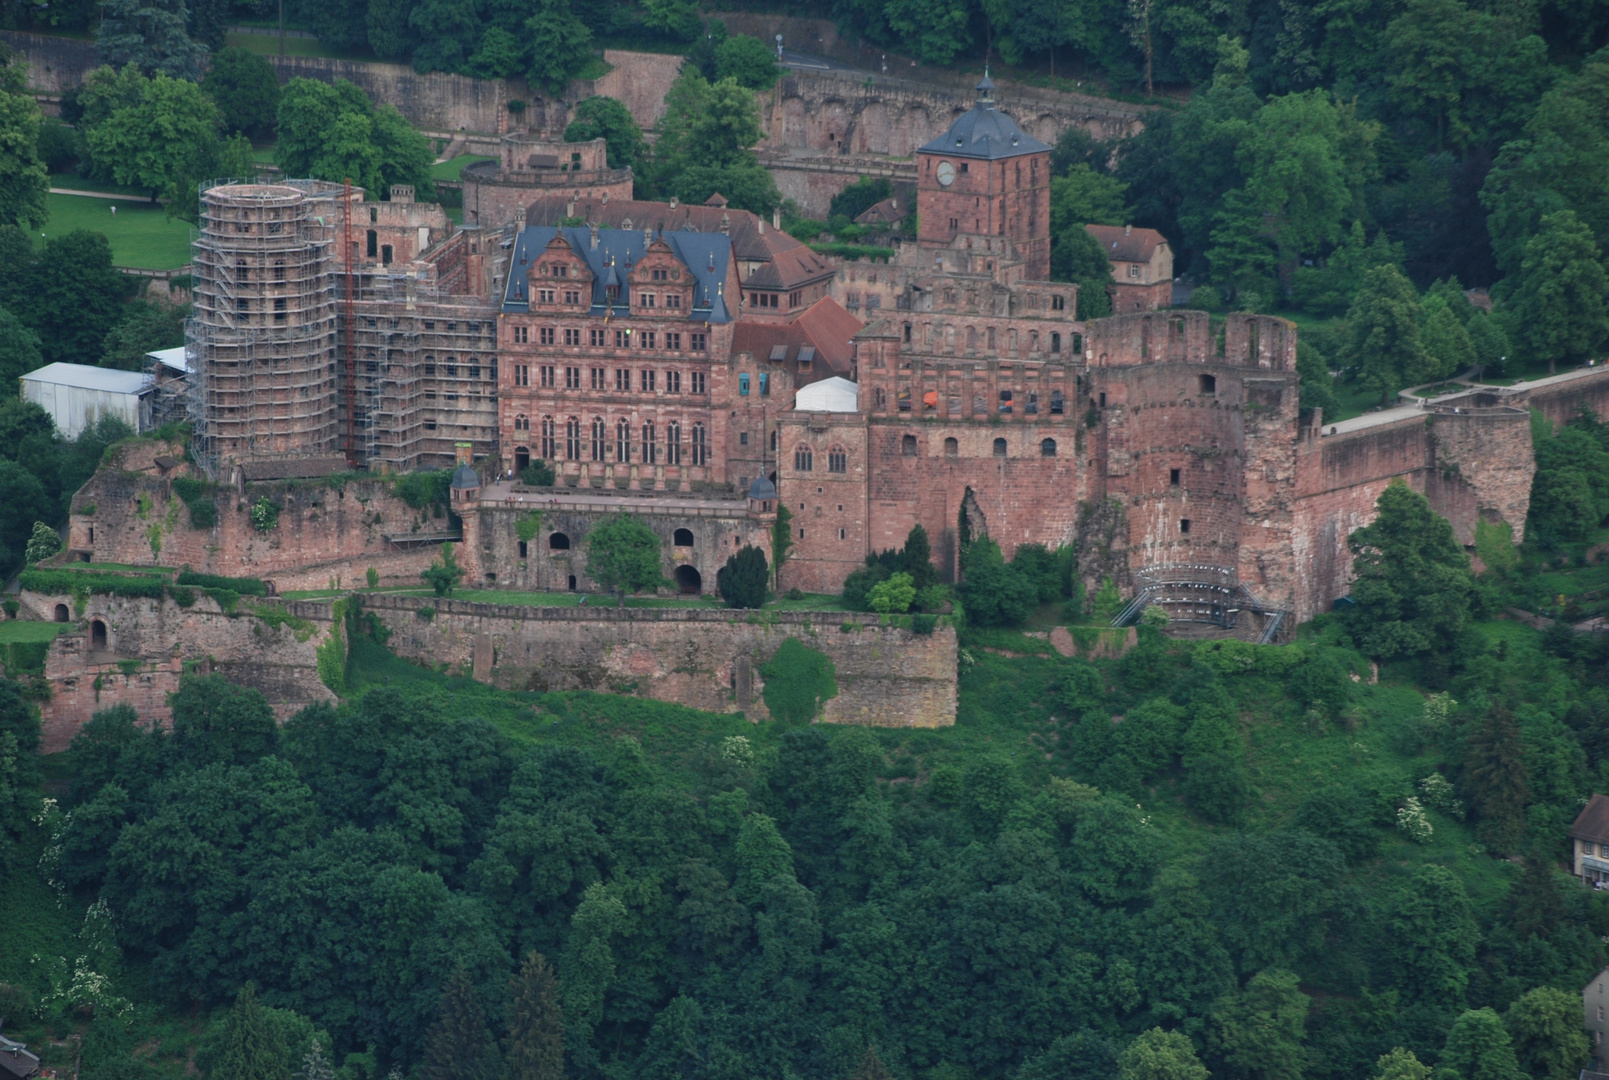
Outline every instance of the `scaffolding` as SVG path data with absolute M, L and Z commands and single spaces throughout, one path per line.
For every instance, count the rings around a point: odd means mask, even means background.
M 328 456 L 337 452 L 339 432 L 334 377 L 336 315 L 331 264 L 335 208 L 317 184 L 228 184 L 211 186 L 202 193 L 201 228 L 194 246 L 194 314 L 187 327 L 187 347 L 194 364 L 188 413 L 196 431 L 197 458 L 212 476 L 226 460 Z
M 482 297 L 450 294 L 435 280 L 437 251 L 416 262 L 391 266 L 360 259 L 351 221 L 364 196 L 361 189 L 317 181 L 289 181 L 278 184 L 216 184 L 203 191 L 201 230 L 195 242 L 195 313 L 186 330 L 194 370 L 188 399 L 198 462 L 215 478 L 229 461 L 345 457 L 349 465 L 390 472 L 452 465 L 455 441 L 471 441 L 478 456 L 496 455 L 498 438 L 496 305 Z

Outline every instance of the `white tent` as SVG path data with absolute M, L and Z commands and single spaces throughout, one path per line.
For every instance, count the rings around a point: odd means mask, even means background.
M 150 428 L 150 395 L 154 382 L 152 374 L 65 363 L 54 363 L 20 377 L 21 397 L 40 405 L 51 415 L 59 432 L 67 438 L 74 438 L 105 416 L 116 416 L 138 432 Z
M 858 411 L 858 385 L 837 375 L 823 380 L 812 383 L 796 392 L 795 410 L 807 412 L 852 413 Z

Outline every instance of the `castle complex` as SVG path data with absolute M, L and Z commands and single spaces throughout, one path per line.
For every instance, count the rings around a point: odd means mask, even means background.
M 1582 404 L 1609 405 L 1609 384 L 1590 372 L 1519 390 L 1474 392 L 1446 408 L 1390 410 L 1334 425 L 1299 407 L 1295 326 L 1277 317 L 1170 310 L 1171 262 L 1165 239 L 1147 229 L 1091 229 L 1117 268 L 1113 317 L 1080 322 L 1077 285 L 1049 280 L 1049 149 L 998 108 L 986 77 L 972 108 L 916 153 L 918 231 L 891 262 L 836 261 L 717 197 L 702 207 L 632 200 L 629 173 L 608 169 L 604 145 L 507 136 L 501 157 L 466 171 L 464 226 L 398 187 L 385 202 L 324 182 L 217 186 L 204 193 L 191 344 L 196 458 L 213 477 L 243 492 L 206 542 L 168 542 L 160 561 L 316 584 L 373 565 L 405 582 L 453 530 L 412 522 L 382 495 L 364 496 L 363 509 L 285 494 L 284 539 L 269 543 L 230 522 L 246 509 L 245 486 L 364 469 L 377 473 L 455 466 L 451 506 L 462 523 L 460 558 L 472 582 L 492 587 L 591 590 L 581 545 L 603 515 L 633 512 L 663 537 L 666 577 L 685 593 L 709 592 L 724 561 L 745 543 L 767 547 L 779 505 L 788 507 L 794 543 L 780 586 L 833 593 L 870 552 L 900 545 L 914 524 L 927 528 L 942 576 L 954 579 L 961 530 L 995 539 L 1008 558 L 1021 543 L 1078 544 L 1080 574 L 1091 586 L 1104 578 L 1177 618 L 1272 641 L 1349 591 L 1348 533 L 1369 521 L 1380 490 L 1397 477 L 1425 492 L 1467 545 L 1483 518 L 1523 529 L 1532 470 L 1528 407 L 1563 422 Z M 75 501 L 101 510 L 73 517 L 70 550 L 94 561 L 139 562 L 144 525 L 120 518 L 114 478 L 98 477 Z M 554 486 L 531 488 L 521 478 L 537 460 L 555 469 Z

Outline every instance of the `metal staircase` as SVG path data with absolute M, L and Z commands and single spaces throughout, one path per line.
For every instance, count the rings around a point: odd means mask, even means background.
M 1114 628 L 1135 624 L 1146 607 L 1155 604 L 1162 606 L 1173 622 L 1204 624 L 1262 644 L 1270 644 L 1277 640 L 1289 612 L 1263 604 L 1243 585 L 1239 583 L 1233 570 L 1220 567 L 1190 564 L 1170 564 L 1149 567 L 1135 574 L 1136 596 L 1111 620 Z M 1240 627 L 1240 616 L 1247 613 L 1259 616 L 1259 624 Z

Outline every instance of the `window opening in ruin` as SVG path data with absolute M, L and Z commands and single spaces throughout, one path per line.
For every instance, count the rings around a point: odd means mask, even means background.
M 842 474 L 847 472 L 847 453 L 842 447 L 832 447 L 829 452 L 829 472 Z
M 1190 519 L 1181 519 L 1179 523 L 1179 530 L 1181 534 L 1188 534 L 1190 531 L 1190 527 L 1191 523 Z
M 676 568 L 674 578 L 679 593 L 683 595 L 699 595 L 701 591 L 701 576 L 696 568 L 684 564 Z
M 515 456 L 515 469 L 517 475 L 524 472 L 530 463 L 530 455 L 529 448 L 524 446 L 516 447 Z
M 846 529 L 840 528 L 839 531 L 839 539 L 844 541 L 847 537 L 847 533 Z
M 1063 391 L 1058 390 L 1052 390 L 1050 400 L 1050 413 L 1053 415 L 1063 415 L 1065 411 L 1065 403 Z
M 911 392 L 909 388 L 902 388 L 897 393 L 896 398 L 898 411 L 905 412 L 909 412 L 912 406 L 911 397 Z
M 1099 392 L 1099 408 L 1105 408 L 1107 404 L 1107 396 L 1105 392 Z
M 1050 336 L 1050 352 L 1058 355 L 1061 351 L 1061 334 L 1058 332 L 1052 332 Z
M 1198 377 L 1199 383 L 1199 392 L 1202 394 L 1215 394 L 1216 390 L 1216 376 L 1209 374 L 1203 374 Z
M 569 537 L 565 533 L 559 532 L 553 532 L 549 538 L 549 550 L 570 550 L 571 545 Z
M 779 431 L 773 430 L 770 436 L 770 451 L 773 453 L 777 452 L 779 444 Z
M 518 557 L 525 560 L 528 556 L 528 545 L 526 541 L 520 540 L 517 544 Z
M 1181 470 L 1176 468 L 1170 470 L 1170 486 L 1177 487 L 1181 485 Z
M 1055 457 L 1057 452 L 1057 445 L 1055 439 L 1047 438 L 1040 443 L 1041 456 L 1046 458 Z
M 381 252 L 381 260 L 383 265 L 390 265 L 393 260 L 393 249 L 392 245 L 382 245 Z
M 1065 310 L 1066 304 L 1066 299 L 1064 295 L 1052 295 L 1052 309 L 1058 311 Z
M 1003 414 L 1011 414 L 1013 411 L 1013 390 L 1001 390 L 999 393 L 999 412 Z
M 747 446 L 749 439 L 749 432 L 739 432 L 739 440 L 740 446 Z
M 568 587 L 569 591 L 576 591 L 577 587 L 577 577 L 574 575 L 568 575 Z
M 813 471 L 813 449 L 807 445 L 801 445 L 796 448 L 795 455 L 795 471 L 806 472 Z
M 98 619 L 91 622 L 91 648 L 97 650 L 105 650 L 108 646 L 106 623 Z
M 367 246 L 366 253 L 368 257 L 376 257 L 378 249 L 378 238 L 376 230 L 367 230 Z
M 770 390 L 769 373 L 765 372 L 761 372 L 758 377 L 759 381 L 759 392 L 760 396 L 769 396 Z
M 958 440 L 953 437 L 946 437 L 943 444 L 944 456 L 954 458 L 958 456 Z
M 556 422 L 552 416 L 544 416 L 541 421 L 540 433 L 541 437 L 540 450 L 542 459 L 550 460 L 557 456 Z
M 378 215 L 377 208 L 371 207 L 369 210 L 369 219 L 370 223 L 377 223 Z
M 912 324 L 906 322 L 903 327 L 904 331 L 904 343 L 911 343 L 912 339 Z
M 901 450 L 903 456 L 912 457 L 917 456 L 917 440 L 914 435 L 906 434 L 901 438 Z
M 60 623 L 66 623 L 69 619 L 69 611 L 67 605 L 63 604 L 56 604 L 54 610 L 54 621 Z
M 681 547 L 690 547 L 694 545 L 694 536 L 691 530 L 684 528 L 677 528 L 673 534 L 673 545 Z
M 1003 458 L 1007 457 L 1007 441 L 1003 438 L 996 438 L 993 442 L 993 456 L 999 458 Z

